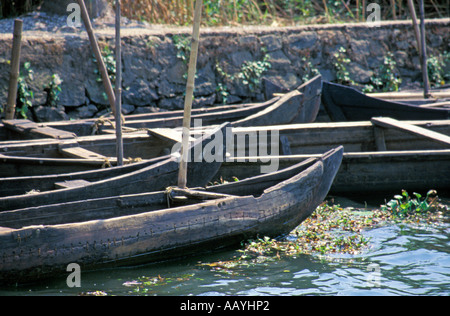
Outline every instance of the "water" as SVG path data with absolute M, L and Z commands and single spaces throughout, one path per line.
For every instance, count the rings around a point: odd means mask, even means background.
M 251 296 L 343 295 L 427 295 L 446 296 L 450 295 L 450 222 L 435 225 L 392 224 L 365 231 L 364 235 L 371 238 L 368 249 L 357 255 L 334 255 L 330 256 L 308 255 L 301 255 L 291 258 L 283 258 L 247 267 L 225 269 L 199 264 L 231 260 L 240 254 L 234 250 L 226 251 L 175 262 L 81 274 L 81 288 L 69 288 L 64 278 L 32 286 L 1 288 L 0 295 L 32 295 L 41 296 L 54 295 L 69 296 L 98 291 L 111 295 L 218 296 L 226 295 Z M 156 280 L 154 285 L 138 284 L 143 281 Z

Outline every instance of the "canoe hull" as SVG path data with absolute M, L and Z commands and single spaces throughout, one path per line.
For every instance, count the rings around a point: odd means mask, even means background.
M 108 219 L 50 226 L 35 226 L 18 229 L 0 231 L 0 243 L 5 246 L 0 249 L 0 256 L 3 260 L 0 271 L 0 279 L 1 283 L 31 281 L 57 275 L 65 272 L 68 264 L 77 262 L 83 271 L 100 268 L 144 263 L 165 260 L 234 245 L 242 241 L 259 236 L 277 237 L 286 235 L 310 215 L 326 196 L 341 162 L 343 152 L 341 147 L 325 156 L 295 176 L 267 189 L 259 196 L 233 196 L 193 205 L 176 207 Z M 148 203 L 149 198 L 143 199 L 138 196 L 122 197 L 107 198 L 103 204 L 116 203 L 123 208 L 130 207 L 140 207 L 134 202 Z M 152 193 L 152 197 L 164 199 L 164 194 Z
M 417 106 L 391 101 L 387 101 L 367 96 L 353 88 L 337 84 L 327 82 L 323 82 L 322 93 L 322 102 L 328 114 L 333 121 L 364 121 L 369 120 L 374 117 L 388 117 L 399 120 L 445 120 L 450 119 L 450 109 L 430 108 L 422 108 Z
M 154 164 L 142 163 L 145 167 L 129 173 L 124 173 L 114 177 L 105 178 L 101 180 L 93 182 L 88 182 L 80 186 L 63 188 L 65 189 L 43 192 L 39 192 L 35 194 L 25 194 L 0 198 L 0 212 L 13 209 L 17 209 L 53 203 L 61 203 L 79 200 L 80 198 L 87 199 L 98 198 L 110 196 L 133 194 L 163 190 L 167 187 L 176 185 L 178 177 L 179 163 L 176 157 L 167 156 L 165 159 L 157 159 Z M 226 148 L 223 148 L 222 159 L 217 161 L 208 162 L 201 157 L 199 160 L 196 156 L 199 147 L 201 153 L 206 144 L 217 137 L 223 138 L 221 143 L 225 144 L 227 130 L 229 125 L 226 123 L 212 130 L 209 136 L 207 135 L 195 141 L 190 147 L 191 163 L 188 164 L 187 177 L 187 184 L 191 187 L 206 186 L 211 179 L 218 171 L 224 159 Z M 127 170 L 131 167 L 126 167 Z

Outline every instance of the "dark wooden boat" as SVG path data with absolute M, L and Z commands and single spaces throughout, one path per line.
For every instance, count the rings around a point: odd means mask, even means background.
M 262 103 L 233 105 L 196 109 L 192 109 L 192 120 L 202 120 L 202 126 L 217 125 L 229 122 L 234 126 L 252 126 L 275 125 L 314 122 L 320 107 L 320 99 L 322 83 L 322 76 L 317 76 L 290 92 Z M 40 138 L 73 139 L 77 136 L 85 136 L 112 131 L 111 122 L 115 122 L 113 117 L 108 118 L 42 123 L 36 123 L 25 120 L 4 121 L 0 126 L 0 140 L 14 140 Z M 171 128 L 182 126 L 183 116 L 183 111 L 173 111 L 147 114 L 131 115 L 125 117 L 124 127 L 131 129 L 156 128 L 162 127 Z
M 450 157 L 446 145 L 423 135 L 407 133 L 399 129 L 381 127 L 369 121 L 357 122 L 295 124 L 279 126 L 232 128 L 231 132 L 236 144 L 226 145 L 231 157 L 255 156 L 257 161 L 248 162 L 248 168 L 239 170 L 246 178 L 255 175 L 265 163 L 261 159 L 269 154 L 279 161 L 281 167 L 312 157 L 341 145 L 345 148 L 344 160 L 342 170 L 338 174 L 332 189 L 334 193 L 364 192 L 407 189 L 416 190 L 427 190 L 431 188 L 445 190 L 448 186 L 448 180 L 440 175 L 449 170 Z M 34 189 L 43 192 L 58 189 L 65 181 L 85 180 L 93 182 L 139 170 L 144 162 L 123 167 L 43 176 L 0 177 L 0 196 L 22 195 Z M 450 121 L 409 121 L 403 122 L 414 126 L 445 135 L 450 136 Z M 232 170 L 236 162 L 230 158 L 225 160 L 220 170 L 225 178 L 242 177 Z M 136 150 L 144 145 L 146 135 L 136 140 Z M 261 146 L 260 141 L 264 135 L 270 144 L 269 148 Z M 116 145 L 112 140 L 109 146 L 113 151 Z M 106 143 L 102 142 L 103 151 L 108 152 Z M 272 146 L 272 134 L 276 140 Z M 243 140 L 244 144 L 239 144 L 239 138 Z
M 4 142 L 0 142 L 0 177 L 8 177 L 31 176 L 70 173 L 93 170 L 116 166 L 116 138 L 114 134 L 83 137 L 78 137 L 72 140 L 42 139 Z M 158 158 L 170 154 L 173 146 L 174 142 L 166 138 L 162 138 L 155 135 L 150 135 L 145 131 L 134 133 L 124 133 L 123 142 L 126 164 Z M 200 134 L 193 134 L 193 137 L 200 137 Z
M 444 195 L 450 193 L 450 182 L 448 176 L 450 172 L 450 148 L 448 144 L 448 136 L 450 136 L 450 121 L 413 121 L 401 122 L 425 132 L 421 133 L 406 132 L 402 129 L 394 127 L 382 127 L 377 121 L 303 124 L 254 128 L 235 128 L 232 133 L 246 140 L 244 149 L 236 147 L 232 155 L 233 159 L 229 159 L 222 164 L 218 177 L 229 179 L 237 175 L 234 171 L 237 163 L 247 166 L 241 169 L 241 177 L 246 177 L 260 170 L 262 166 L 268 166 L 278 163 L 280 169 L 316 156 L 316 155 L 342 144 L 345 152 L 342 164 L 331 189 L 331 193 L 336 194 L 356 195 L 377 193 L 396 194 L 403 189 L 410 191 L 423 192 L 434 189 Z M 275 148 L 254 147 L 258 143 L 261 131 L 265 131 L 269 140 L 276 132 L 279 141 Z M 441 141 L 431 136 L 430 132 L 439 133 Z M 272 154 L 268 157 L 262 157 L 268 153 Z M 237 157 L 248 157 L 242 159 Z
M 450 119 L 450 108 L 436 108 L 422 107 L 415 105 L 399 102 L 383 100 L 365 95 L 354 88 L 337 84 L 327 82 L 323 82 L 322 91 L 322 103 L 331 120 L 336 122 L 355 121 L 367 121 L 374 117 L 388 117 L 400 120 L 445 120 Z
M 208 188 L 204 191 L 192 190 L 177 190 L 95 199 L 43 206 L 0 213 L 0 259 L 0 283 L 14 283 L 29 282 L 66 273 L 67 266 L 72 263 L 79 264 L 82 271 L 114 266 L 120 266 L 166 260 L 235 245 L 243 241 L 260 236 L 276 237 L 285 236 L 311 214 L 326 196 L 342 159 L 342 148 L 338 148 L 318 158 L 311 159 L 285 170 L 241 181 Z
M 108 196 L 132 194 L 162 190 L 177 183 L 179 163 L 177 156 L 167 156 L 130 166 L 119 167 L 115 169 L 100 171 L 95 174 L 84 174 L 83 178 L 70 176 L 59 177 L 57 185 L 61 189 L 51 191 L 20 195 L 0 198 L 0 211 L 43 205 L 50 203 L 61 203 L 83 199 L 99 198 Z M 188 186 L 205 186 L 217 172 L 225 156 L 226 148 L 222 148 L 221 159 L 207 163 L 203 157 L 197 157 L 199 152 L 202 153 L 203 148 L 213 139 L 220 138 L 222 144 L 226 143 L 227 124 L 225 123 L 209 132 L 202 137 L 193 141 L 190 146 L 191 161 L 188 165 Z M 9 183 L 2 181 L 2 186 L 8 187 Z
M 8 131 L 4 137 L 11 139 L 0 143 L 0 177 L 11 177 L 71 173 L 80 171 L 95 170 L 108 165 L 115 166 L 115 147 L 110 145 L 116 142 L 114 134 L 90 136 L 83 137 L 84 133 L 90 135 L 93 129 L 98 130 L 97 121 L 93 120 L 39 124 L 27 121 L 18 120 L 14 121 L 4 121 L 4 131 Z M 202 125 L 223 122 L 227 119 L 234 120 L 231 126 L 258 126 L 268 124 L 284 124 L 314 121 L 320 107 L 321 77 L 318 76 L 293 91 L 266 103 L 229 109 L 225 111 L 219 111 L 215 108 L 208 110 L 196 110 L 192 118 L 193 122 L 201 118 Z M 168 153 L 174 143 L 164 138 L 160 138 L 153 135 L 148 136 L 145 131 L 139 135 L 127 133 L 123 136 L 125 154 L 132 153 L 134 159 L 152 159 Z M 139 115 L 127 117 L 129 127 L 136 129 L 146 129 L 157 126 L 171 127 L 182 125 L 182 112 L 154 113 L 156 118 L 146 120 L 145 115 Z M 12 140 L 23 138 L 39 138 L 31 143 L 21 140 Z

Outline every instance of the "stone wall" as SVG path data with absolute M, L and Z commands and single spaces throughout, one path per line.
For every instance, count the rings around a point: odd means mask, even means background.
M 325 80 L 335 81 L 335 70 L 333 66 L 333 54 L 341 47 L 346 48 L 352 63 L 348 66 L 352 79 L 361 84 L 367 83 L 374 72 L 380 67 L 387 52 L 394 53 L 404 85 L 422 80 L 419 58 L 415 46 L 415 38 L 410 21 L 397 22 L 382 22 L 381 27 L 369 27 L 365 24 L 327 25 L 279 28 L 259 27 L 227 28 L 202 28 L 194 106 L 209 106 L 223 101 L 221 92 L 226 85 L 228 103 L 247 101 L 259 101 L 269 98 L 272 93 L 285 91 L 300 85 L 304 74 L 305 58 L 320 71 Z M 103 94 L 103 85 L 97 81 L 96 66 L 87 36 L 83 30 L 67 30 L 55 33 L 41 32 L 24 32 L 21 62 L 30 62 L 34 73 L 34 80 L 29 84 L 34 93 L 35 120 L 51 120 L 94 117 L 105 113 L 107 102 Z M 170 110 L 181 109 L 183 105 L 187 67 L 174 43 L 174 37 L 190 36 L 191 28 L 146 27 L 123 28 L 123 113 L 141 113 L 159 110 Z M 428 53 L 434 55 L 450 50 L 450 19 L 427 20 Z M 233 82 L 217 69 L 217 64 L 229 75 L 240 73 L 246 61 L 262 61 L 267 53 L 271 67 L 263 73 L 260 85 L 254 86 L 247 84 L 237 78 Z M 9 66 L 7 61 L 10 57 L 12 38 L 11 34 L 0 34 L 0 105 L 6 103 L 9 74 Z M 43 86 L 48 83 L 52 74 L 58 74 L 63 81 L 58 108 L 45 107 L 46 95 Z M 114 48 L 114 28 L 104 28 L 96 31 L 101 47 Z

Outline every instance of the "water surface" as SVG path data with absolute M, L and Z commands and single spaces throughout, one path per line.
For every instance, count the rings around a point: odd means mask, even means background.
M 252 296 L 337 295 L 433 295 L 446 296 L 450 295 L 450 222 L 446 221 L 437 225 L 433 224 L 418 225 L 414 224 L 391 224 L 364 231 L 364 236 L 371 238 L 368 248 L 356 255 L 299 255 L 289 258 L 273 258 L 258 264 L 227 269 L 203 264 L 231 260 L 241 254 L 235 250 L 231 250 L 169 263 L 162 263 L 130 268 L 109 270 L 90 273 L 81 273 L 81 288 L 69 288 L 63 278 L 31 286 L 0 288 L 0 295 L 72 295 L 87 294 L 97 291 L 109 295 L 219 296 L 226 295 Z

